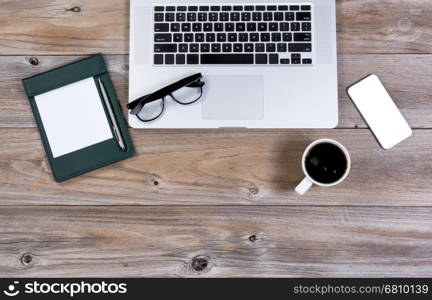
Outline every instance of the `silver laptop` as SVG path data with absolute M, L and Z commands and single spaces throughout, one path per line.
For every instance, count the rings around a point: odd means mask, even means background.
M 148 117 L 129 113 L 129 125 L 134 128 L 334 128 L 338 123 L 338 103 L 335 0 L 281 1 L 268 0 L 264 2 L 249 0 L 228 1 L 224 0 L 131 0 L 130 25 L 130 59 L 129 102 L 197 73 L 202 73 L 202 98 L 189 105 L 181 105 L 181 101 L 188 102 L 197 92 L 197 88 L 184 88 L 177 97 L 178 103 L 170 97 L 165 98 L 163 111 L 159 117 L 151 121 L 142 122 Z M 143 115 L 156 113 L 162 106 L 156 102 L 143 108 Z

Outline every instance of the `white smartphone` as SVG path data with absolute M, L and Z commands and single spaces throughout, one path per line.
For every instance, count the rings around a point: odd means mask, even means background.
M 412 130 L 381 82 L 376 75 L 370 75 L 359 82 L 348 88 L 348 94 L 368 125 L 381 146 L 385 149 L 389 149 L 398 144 L 412 135 Z

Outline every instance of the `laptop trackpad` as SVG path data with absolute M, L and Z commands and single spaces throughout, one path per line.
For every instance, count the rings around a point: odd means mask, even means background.
M 203 78 L 206 84 L 204 88 L 204 96 L 202 108 L 202 117 L 206 120 L 258 120 L 263 119 L 264 115 L 263 88 L 263 79 L 262 75 L 210 75 Z

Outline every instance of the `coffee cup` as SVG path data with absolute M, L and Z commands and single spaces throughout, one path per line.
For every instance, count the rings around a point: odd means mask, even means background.
M 303 195 L 314 185 L 325 187 L 330 187 L 338 185 L 346 179 L 351 169 L 351 159 L 348 150 L 340 143 L 331 139 L 320 139 L 310 144 L 305 151 L 302 158 L 302 167 L 305 177 L 303 180 L 295 189 L 298 194 Z

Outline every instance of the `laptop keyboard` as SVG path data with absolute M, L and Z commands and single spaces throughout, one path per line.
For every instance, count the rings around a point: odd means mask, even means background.
M 312 5 L 298 4 L 262 5 L 246 5 L 212 5 L 154 6 L 154 65 L 312 65 L 313 61 L 312 22 Z

